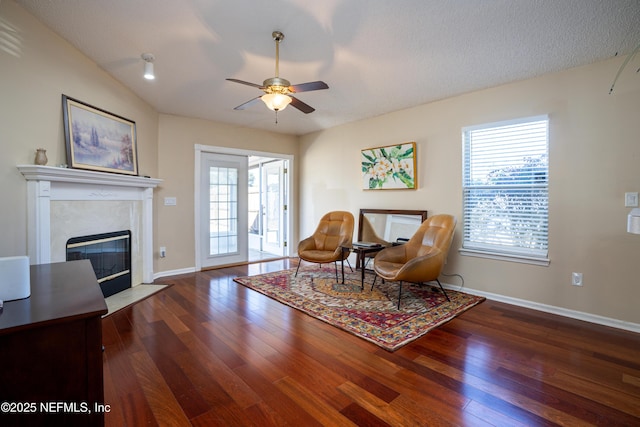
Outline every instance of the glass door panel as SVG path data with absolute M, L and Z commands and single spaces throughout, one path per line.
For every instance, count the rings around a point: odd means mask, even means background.
M 204 246 L 201 251 L 203 267 L 211 267 L 247 261 L 247 215 L 239 215 L 239 212 L 247 212 L 247 158 L 243 156 L 227 155 L 211 153 L 205 153 L 202 157 L 201 174 L 202 178 L 201 188 L 203 192 L 201 216 L 203 223 L 201 228 L 206 235 L 201 240 Z
M 282 255 L 284 247 L 283 243 L 284 217 L 285 212 L 284 195 L 284 159 L 264 164 L 265 197 L 264 240 L 264 250 L 275 254 Z

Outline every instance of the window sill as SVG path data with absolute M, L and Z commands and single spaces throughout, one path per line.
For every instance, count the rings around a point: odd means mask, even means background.
M 504 261 L 520 263 L 543 266 L 549 266 L 550 262 L 549 258 L 538 258 L 530 256 L 508 254 L 492 252 L 462 248 L 459 249 L 459 253 L 464 256 L 470 256 L 490 259 Z

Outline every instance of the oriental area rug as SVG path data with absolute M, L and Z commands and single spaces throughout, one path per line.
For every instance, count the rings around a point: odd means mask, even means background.
M 296 278 L 295 269 L 291 269 L 252 276 L 234 278 L 236 282 L 336 327 L 344 330 L 373 343 L 389 351 L 394 351 L 443 324 L 483 301 L 485 298 L 447 289 L 448 301 L 437 285 L 419 285 L 403 283 L 401 306 L 397 310 L 397 302 L 399 287 L 397 282 L 384 282 L 378 279 L 372 292 L 373 274 L 368 272 L 365 278 L 364 290 L 361 290 L 361 272 L 345 272 L 345 284 L 341 277 L 337 283 L 333 266 L 321 268 L 314 266 L 300 269 Z

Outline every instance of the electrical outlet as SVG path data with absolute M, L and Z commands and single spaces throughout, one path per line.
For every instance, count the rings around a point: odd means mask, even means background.
M 572 274 L 572 285 L 577 286 L 582 286 L 583 284 L 583 275 L 582 273 L 574 272 Z
M 160 257 L 162 258 L 166 257 L 166 247 L 160 247 Z
M 626 193 L 625 194 L 625 207 L 638 207 L 638 192 L 628 192 Z

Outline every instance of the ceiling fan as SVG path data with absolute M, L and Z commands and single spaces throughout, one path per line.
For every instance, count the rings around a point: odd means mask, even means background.
M 258 88 L 262 90 L 265 94 L 250 100 L 234 108 L 236 110 L 243 110 L 252 105 L 260 99 L 265 103 L 268 108 L 276 112 L 276 124 L 277 122 L 277 112 L 284 110 L 289 103 L 295 108 L 306 114 L 313 112 L 314 108 L 294 97 L 290 94 L 326 89 L 328 89 L 328 85 L 322 81 L 309 82 L 295 85 L 291 85 L 288 80 L 279 77 L 279 44 L 284 38 L 284 34 L 279 31 L 273 31 L 272 36 L 276 44 L 276 52 L 275 77 L 265 79 L 262 85 L 231 78 L 226 79 L 226 80 Z

